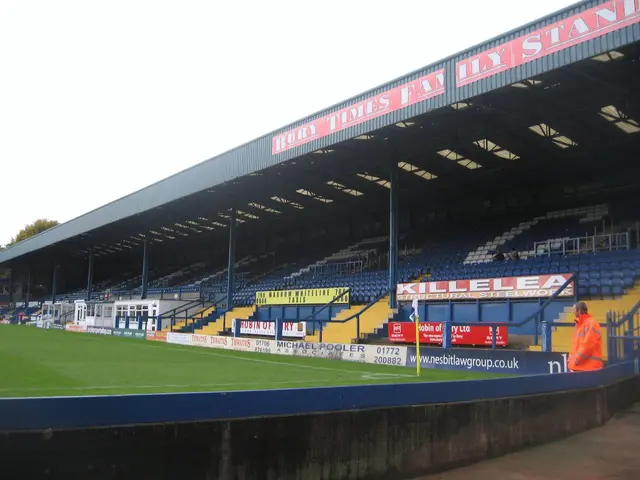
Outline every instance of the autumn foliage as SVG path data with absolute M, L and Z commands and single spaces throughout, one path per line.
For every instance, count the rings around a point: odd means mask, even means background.
M 42 219 L 38 219 L 32 223 L 27 225 L 16 234 L 16 236 L 11 239 L 9 245 L 12 245 L 18 243 L 43 232 L 59 224 L 59 222 L 54 220 Z

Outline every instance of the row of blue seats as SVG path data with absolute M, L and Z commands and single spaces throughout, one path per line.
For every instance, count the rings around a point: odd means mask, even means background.
M 624 285 L 614 284 L 610 281 L 606 281 L 604 282 L 591 282 L 587 285 L 581 284 L 578 285 L 578 295 L 581 297 L 589 296 L 590 297 L 607 297 L 611 296 L 613 297 L 623 295 L 628 287 Z M 634 285 L 632 284 L 628 286 Z
M 620 286 L 626 288 L 631 288 L 635 283 L 635 277 L 626 277 L 624 278 L 601 278 L 603 279 L 595 278 L 578 280 L 578 285 L 581 286 Z
M 461 280 L 479 278 L 496 278 L 516 276 L 546 275 L 551 274 L 557 274 L 572 273 L 574 272 L 552 268 L 550 269 L 528 270 L 506 270 L 479 272 L 455 273 L 448 273 L 446 272 L 434 274 L 423 280 L 438 281 Z M 584 279 L 593 278 L 619 278 L 636 277 L 640 276 L 640 269 L 635 270 L 595 271 L 587 271 L 578 273 L 578 278 Z
M 426 270 L 436 271 L 429 280 L 458 280 L 490 276 L 495 277 L 563 273 L 571 272 L 570 267 L 576 265 L 575 271 L 586 271 L 588 279 L 612 279 L 611 283 L 606 282 L 602 283 L 596 282 L 585 284 L 584 288 L 597 294 L 602 291 L 617 295 L 622 293 L 623 289 L 632 286 L 634 280 L 640 273 L 635 271 L 635 261 L 640 268 L 639 251 L 615 251 L 601 253 L 597 255 L 588 254 L 576 255 L 570 258 L 542 257 L 515 262 L 512 269 L 506 269 L 493 263 L 468 266 L 458 265 L 448 265 L 444 272 L 437 272 L 437 268 L 423 266 L 416 270 L 406 267 L 401 270 L 400 281 L 406 281 L 417 276 Z M 345 285 L 352 288 L 352 302 L 358 303 L 364 299 L 373 299 L 385 291 L 388 285 L 387 271 L 364 272 L 356 274 L 319 276 L 303 279 L 290 288 L 324 288 Z M 246 294 L 241 296 L 244 302 L 248 304 L 253 301 L 254 295 Z M 257 285 L 252 293 L 265 287 L 272 289 L 277 285 Z M 607 271 L 614 268 L 617 270 Z
M 591 279 L 601 278 L 603 279 L 614 278 L 635 277 L 640 276 L 640 268 L 634 270 L 610 270 L 598 271 L 596 270 L 581 272 L 578 273 L 578 278 Z
M 502 268 L 507 269 L 525 269 L 556 268 L 563 269 L 567 271 L 586 270 L 619 269 L 635 269 L 640 268 L 640 260 L 628 260 L 626 261 L 592 262 L 594 261 L 577 263 L 578 262 L 543 262 L 539 263 L 531 262 L 516 262 L 492 263 L 480 265 L 465 266 L 457 265 L 451 265 L 447 268 L 455 271 L 474 272 L 478 272 Z

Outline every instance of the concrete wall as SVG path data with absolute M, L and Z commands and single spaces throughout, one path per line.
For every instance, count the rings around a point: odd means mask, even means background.
M 155 425 L 67 430 L 0 433 L 0 450 L 5 474 L 10 478 L 66 478 L 80 476 L 87 478 L 123 478 L 251 479 L 346 479 L 413 478 L 419 475 L 465 464 L 567 436 L 603 424 L 616 412 L 640 397 L 640 377 L 636 376 L 606 386 L 537 395 L 475 401 L 288 416 Z

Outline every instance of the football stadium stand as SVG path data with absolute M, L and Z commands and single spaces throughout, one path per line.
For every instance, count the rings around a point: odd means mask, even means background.
M 553 349 L 567 349 L 566 311 L 576 299 L 586 299 L 601 323 L 610 311 L 627 310 L 638 301 L 640 268 L 640 220 L 637 210 L 639 164 L 630 160 L 640 153 L 637 90 L 640 49 L 636 10 L 593 0 L 396 80 L 235 149 L 0 252 L 0 266 L 10 269 L 19 291 L 5 315 L 13 319 L 38 317 L 42 303 L 68 321 L 84 321 L 87 304 L 108 304 L 115 321 L 150 329 L 230 334 L 235 320 L 305 322 L 305 337 L 311 341 L 391 342 L 389 323 L 400 330 L 417 313 L 420 321 L 478 325 L 496 321 L 508 327 L 508 345 L 538 348 L 542 324 L 554 320 Z M 583 33 L 518 58 L 532 31 L 572 18 L 573 14 L 590 17 Z M 566 291 L 531 286 L 533 281 L 568 282 Z M 504 43 L 511 56 L 498 68 L 489 68 Z M 490 283 L 486 294 L 472 289 Z M 69 315 L 70 304 L 77 305 L 79 314 Z M 409 299 L 419 300 L 415 313 Z M 519 287 L 507 293 L 509 282 Z
M 640 250 L 623 248 L 628 235 L 594 234 L 607 214 L 607 204 L 549 212 L 529 222 L 518 223 L 519 227 L 482 244 L 480 249 L 472 247 L 473 240 L 461 243 L 455 239 L 440 239 L 443 246 L 406 249 L 408 253 L 399 265 L 399 282 L 416 281 L 427 274 L 430 281 L 444 281 L 573 273 L 578 275 L 578 292 L 581 298 L 590 298 L 597 316 L 618 306 L 628 309 L 636 296 L 635 283 L 640 274 Z M 389 285 L 386 271 L 377 269 L 386 254 L 380 247 L 388 238 L 381 237 L 358 242 L 292 273 L 292 268 L 276 267 L 272 272 L 260 274 L 256 269 L 257 280 L 241 286 L 236 294 L 236 308 L 225 316 L 230 318 L 254 320 L 270 320 L 283 315 L 289 320 L 302 320 L 311 315 L 312 309 L 299 307 L 289 312 L 279 311 L 273 307 L 255 307 L 256 292 L 289 289 L 323 289 L 335 287 L 348 287 L 351 294 L 351 306 L 337 306 L 315 319 L 323 322 L 323 341 L 349 342 L 356 341 L 354 323 L 343 320 L 353 317 L 367 304 L 375 304 L 360 317 L 360 334 L 370 340 L 387 338 L 386 320 L 408 321 L 411 310 L 407 304 L 397 309 L 389 309 L 388 296 Z M 537 300 L 491 301 L 484 304 L 482 312 L 497 321 L 517 323 L 541 306 Z M 213 307 L 207 307 L 196 315 L 205 318 L 194 328 L 183 321 L 173 327 L 179 330 L 192 329 L 199 333 L 222 332 L 221 314 Z M 479 321 L 482 316 L 475 302 L 453 302 L 455 321 L 468 322 Z M 422 318 L 441 322 L 449 309 L 439 301 L 423 306 Z M 573 298 L 554 301 L 544 314 L 559 319 L 573 301 Z M 518 247 L 519 259 L 493 260 L 495 248 L 508 242 L 512 251 Z M 534 336 L 538 326 L 531 324 L 510 329 L 510 334 Z M 564 245 L 564 249 L 535 250 L 535 245 L 559 242 Z M 210 275 L 181 287 L 187 289 L 216 277 Z M 318 328 L 313 327 L 309 340 L 319 340 Z M 583 244 L 577 245 L 574 239 L 584 239 Z M 221 291 L 227 287 L 220 282 Z
M 215 412 L 224 428 L 241 417 L 259 418 L 265 432 L 265 414 L 280 425 L 293 425 L 284 413 L 304 414 L 309 398 L 317 405 L 313 413 L 342 412 L 320 423 L 350 430 L 356 416 L 411 401 L 411 411 L 424 418 L 423 402 L 469 405 L 486 386 L 474 381 L 430 387 L 421 381 L 460 367 L 466 374 L 517 374 L 520 378 L 491 379 L 499 388 L 490 395 L 502 399 L 493 411 L 478 407 L 487 418 L 520 417 L 507 429 L 493 425 L 494 433 L 528 444 L 533 432 L 545 441 L 605 421 L 636 388 L 640 311 L 640 106 L 640 4 L 632 0 L 586 0 L 299 120 L 70 221 L 0 251 L 0 269 L 9 272 L 8 305 L 0 310 L 0 323 L 28 323 L 43 327 L 139 338 L 186 345 L 224 346 L 262 353 L 332 357 L 416 368 L 419 381 L 367 387 L 347 386 L 336 396 L 331 388 L 272 390 L 266 396 L 277 401 L 254 402 L 256 391 L 184 394 L 190 408 L 166 409 L 174 396 L 96 395 L 88 398 L 94 408 L 76 410 L 18 406 L 26 424 L 49 427 L 62 410 L 97 434 L 111 421 L 150 422 L 153 435 L 129 435 L 118 426 L 115 438 L 157 439 L 158 448 L 119 448 L 134 468 L 173 467 L 179 475 L 188 463 L 199 476 L 219 468 L 223 477 L 251 475 L 258 464 L 278 469 L 291 458 L 291 443 L 279 442 L 278 455 L 257 455 L 255 449 L 235 449 L 240 462 L 211 461 L 210 437 L 198 437 L 202 425 L 185 426 L 185 414 L 203 422 Z M 583 374 L 545 375 L 568 372 L 566 359 L 574 332 L 571 306 L 582 299 L 603 329 L 606 369 Z M 417 452 L 414 441 L 379 463 L 379 448 L 354 449 L 350 463 L 383 469 L 371 475 L 428 474 L 434 463 L 405 461 Z M 180 429 L 183 446 L 169 462 L 153 462 L 169 436 L 174 440 Z M 34 448 L 48 451 L 38 471 L 50 471 L 50 452 L 39 428 L 32 437 Z M 487 453 L 487 430 L 473 433 L 480 448 L 463 461 L 476 460 Z M 338 472 L 345 463 L 343 451 L 336 448 L 336 465 L 322 464 L 325 472 Z M 168 409 L 181 424 L 157 430 Z M 301 471 L 318 473 L 318 461 L 300 458 Z M 204 446 L 209 450 L 185 463 L 184 453 Z M 296 373 L 306 381 L 320 374 L 312 368 Z M 575 410 L 575 398 L 588 394 L 587 407 Z M 364 379 L 362 365 L 351 364 L 346 370 Z M 205 335 L 250 336 L 261 341 L 209 337 Z M 150 408 L 110 408 L 134 401 Z M 208 351 L 210 366 L 227 354 Z M 557 415 L 536 423 L 544 407 Z M 417 337 L 432 348 L 418 353 Z M 301 431 L 296 440 L 323 437 Z M 275 109 L 292 99 L 271 98 Z M 54 397 L 51 401 L 75 404 L 77 399 Z M 93 424 L 96 411 L 109 422 Z M 237 372 L 224 361 L 227 379 Z M 394 357 L 378 355 L 387 350 L 402 351 Z M 571 416 L 570 429 L 556 418 Z M 16 332 L 52 333 L 25 328 Z M 272 440 L 268 433 L 260 438 L 265 445 Z M 4 415 L 5 422 L 24 421 Z M 428 434 L 419 448 L 429 447 Z M 177 364 L 178 377 L 187 372 Z
M 287 254 L 286 262 L 276 255 L 266 253 L 247 256 L 236 262 L 234 308 L 228 311 L 212 301 L 212 294 L 225 295 L 227 287 L 226 268 L 208 272 L 204 261 L 181 267 L 168 267 L 149 283 L 149 298 L 196 292 L 207 300 L 188 310 L 189 317 L 165 325 L 164 331 L 190 331 L 207 334 L 230 333 L 230 319 L 273 320 L 277 317 L 310 322 L 308 340 L 318 341 L 322 332 L 322 341 L 349 343 L 358 340 L 385 341 L 388 336 L 387 321 L 410 321 L 411 307 L 406 303 L 390 309 L 388 273 L 383 268 L 388 266 L 387 236 L 364 239 L 325 255 L 319 261 Z M 463 236 L 456 231 L 453 236 L 432 237 L 432 243 L 416 244 L 414 238 L 421 234 L 402 235 L 401 259 L 398 265 L 398 282 L 447 281 L 573 273 L 577 275 L 577 293 L 580 298 L 589 299 L 594 313 L 604 321 L 607 311 L 631 309 L 640 291 L 636 285 L 640 272 L 640 250 L 630 248 L 630 232 L 602 233 L 602 220 L 609 217 L 609 205 L 603 204 L 551 211 L 524 221 L 499 219 Z M 517 324 L 540 307 L 540 299 L 516 299 L 504 301 L 475 301 L 423 302 L 418 312 L 425 321 L 444 321 L 452 307 L 454 322 L 481 322 L 483 318 Z M 350 305 L 335 305 L 314 317 L 316 325 L 309 321 L 315 306 L 288 307 L 256 306 L 256 292 L 298 289 L 328 289 L 338 287 L 349 288 Z M 99 299 L 108 294 L 136 298 L 140 291 L 140 276 L 130 275 L 125 279 L 107 280 L 95 285 L 92 298 Z M 555 300 L 545 311 L 545 315 L 558 320 L 554 333 L 554 349 L 566 349 L 571 330 L 563 327 L 565 313 L 575 299 Z M 532 322 L 524 326 L 510 328 L 509 335 L 534 337 L 539 331 L 539 325 Z M 77 300 L 86 296 L 86 289 L 59 296 L 63 300 Z M 11 311 L 11 318 L 37 313 L 37 308 Z M 504 260 L 495 260 L 495 254 L 502 248 L 507 255 Z M 359 338 L 353 320 L 359 316 Z M 364 307 L 372 304 L 362 315 L 357 315 Z M 516 251 L 520 258 L 509 258 Z

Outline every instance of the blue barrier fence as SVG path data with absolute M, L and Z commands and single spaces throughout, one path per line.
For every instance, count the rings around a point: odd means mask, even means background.
M 466 300 L 423 302 L 419 303 L 418 312 L 421 322 L 436 322 L 453 321 L 459 324 L 467 322 L 473 325 L 484 324 L 488 321 L 499 321 L 509 325 L 509 333 L 519 335 L 535 335 L 539 322 L 529 322 L 517 327 L 518 322 L 537 312 L 539 317 L 550 319 L 557 318 L 566 307 L 575 303 L 575 299 L 562 297 L 547 305 L 543 312 L 538 312 L 543 303 L 546 299 L 542 298 L 532 299 L 499 299 L 470 301 Z M 403 302 L 400 306 L 398 314 L 394 317 L 394 321 L 411 321 L 410 316 L 412 312 L 411 305 Z
M 546 311 L 561 295 L 568 287 L 573 286 L 574 295 L 572 301 L 576 300 L 575 293 L 577 289 L 577 276 L 573 274 L 549 297 L 545 300 L 540 299 L 537 304 L 530 306 L 535 310 L 520 321 L 502 322 L 483 321 L 481 311 L 480 302 L 475 302 L 468 304 L 449 302 L 441 306 L 445 313 L 439 319 L 443 325 L 443 347 L 451 348 L 451 331 L 453 325 L 466 326 L 487 326 L 491 328 L 492 336 L 492 349 L 498 348 L 496 340 L 498 327 L 510 329 L 523 327 L 533 323 L 534 345 L 539 345 L 542 337 L 542 349 L 546 352 L 552 352 L 551 337 L 552 321 L 558 312 L 554 310 L 553 315 L 545 315 Z M 396 289 L 394 288 L 382 293 L 361 310 L 345 319 L 338 320 L 332 319 L 324 319 L 318 320 L 319 313 L 333 305 L 336 299 L 301 320 L 299 318 L 293 319 L 285 318 L 289 321 L 305 321 L 311 324 L 312 328 L 308 329 L 309 333 L 315 333 L 317 327 L 319 331 L 319 338 L 322 343 L 324 325 L 332 323 L 345 323 L 354 320 L 354 337 L 356 341 L 360 341 L 360 317 L 370 308 L 387 295 Z M 454 321 L 454 310 L 463 306 L 477 309 L 478 315 L 478 321 Z M 272 318 L 265 318 L 260 321 L 277 321 Z M 508 303 L 509 312 L 511 310 L 510 302 Z M 425 307 L 423 302 L 421 308 Z M 562 309 L 567 305 L 563 304 Z
M 545 311 L 553 301 L 557 299 L 565 289 L 572 285 L 575 293 L 576 289 L 576 275 L 573 274 L 554 293 L 543 302 L 537 310 L 529 315 L 523 320 L 519 322 L 486 322 L 482 321 L 476 322 L 453 322 L 452 314 L 447 320 L 443 322 L 443 342 L 442 346 L 445 348 L 451 348 L 452 328 L 453 324 L 464 326 L 474 326 L 481 325 L 491 327 L 492 343 L 492 349 L 497 349 L 497 344 L 496 339 L 498 327 L 505 328 L 522 327 L 533 321 L 535 326 L 534 345 L 538 345 L 541 336 L 542 342 L 542 350 L 545 352 L 552 352 L 551 335 L 553 318 L 545 318 Z
M 300 319 L 300 309 L 280 307 L 276 309 L 270 309 L 266 317 L 254 314 L 249 320 L 256 320 L 266 322 L 277 322 L 281 321 L 294 322 L 306 322 L 307 326 L 307 334 L 314 335 L 317 331 L 319 334 L 319 341 L 323 342 L 323 332 L 326 324 L 337 323 L 347 323 L 353 320 L 354 338 L 360 340 L 360 319 L 362 315 L 396 288 L 385 291 L 377 296 L 368 304 L 363 306 L 359 311 L 344 319 L 337 320 L 331 317 L 336 315 L 341 311 L 351 306 L 336 303 L 344 296 L 351 293 L 351 289 L 347 289 L 346 291 L 332 299 L 329 303 L 321 306 L 309 306 L 312 312 Z M 281 316 L 274 317 L 273 314 Z
M 609 364 L 613 364 L 625 362 L 632 362 L 635 366 L 636 372 L 640 371 L 640 301 L 638 301 L 634 307 L 628 312 L 622 314 L 618 312 L 609 312 L 607 320 L 607 340 L 608 358 Z
M 0 430 L 30 430 L 78 428 L 158 423 L 187 422 L 340 411 L 438 403 L 461 402 L 558 392 L 574 389 L 596 388 L 635 375 L 635 366 L 629 362 L 622 362 L 595 372 L 525 376 L 480 380 L 381 385 L 228 392 L 173 394 L 30 398 L 0 398 Z

